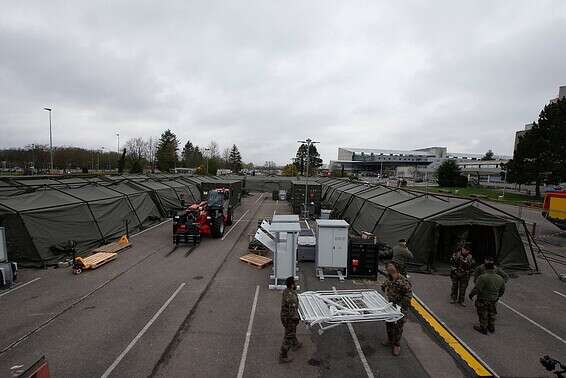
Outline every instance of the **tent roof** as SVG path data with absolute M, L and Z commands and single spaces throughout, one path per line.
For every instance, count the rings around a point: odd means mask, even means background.
M 369 201 L 383 207 L 389 207 L 396 204 L 409 200 L 416 197 L 416 195 L 411 193 L 399 190 L 392 190 L 376 197 L 369 199 Z
M 471 225 L 498 226 L 504 225 L 513 222 L 510 219 L 489 213 L 479 208 L 471 201 L 467 206 L 459 207 L 433 217 L 429 218 L 429 220 L 445 226 L 466 224 Z
M 25 193 L 15 196 L 0 198 L 0 204 L 4 205 L 4 206 L 17 211 L 24 211 L 75 204 L 80 204 L 82 201 L 55 190 L 46 189 L 44 190 L 37 190 L 29 193 Z
M 391 209 L 396 211 L 419 219 L 423 219 L 459 206 L 469 201 L 464 199 L 454 198 L 447 200 L 443 200 L 430 196 L 422 196 L 420 197 L 416 197 L 406 202 L 391 206 Z
M 80 199 L 88 202 L 120 197 L 123 197 L 123 195 L 117 192 L 111 190 L 105 187 L 97 185 L 90 185 L 77 188 L 65 188 L 59 189 L 63 192 Z

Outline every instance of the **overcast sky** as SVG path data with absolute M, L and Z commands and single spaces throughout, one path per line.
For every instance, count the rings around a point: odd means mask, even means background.
M 287 163 L 297 148 L 296 140 L 311 137 L 321 142 L 319 148 L 325 161 L 336 158 L 338 146 L 396 149 L 446 146 L 453 152 L 484 152 L 488 149 L 511 155 L 515 130 L 534 120 L 549 99 L 557 96 L 559 85 L 566 85 L 566 1 L 343 1 L 147 1 L 4 1 L 0 14 L 0 148 L 49 142 L 47 114 L 42 107 L 53 106 L 54 144 L 116 149 L 116 132 L 120 133 L 122 142 L 129 138 L 157 136 L 168 127 L 182 140 L 205 146 L 213 138 L 223 148 L 235 143 L 240 147 L 244 160 L 263 164 L 266 160 Z

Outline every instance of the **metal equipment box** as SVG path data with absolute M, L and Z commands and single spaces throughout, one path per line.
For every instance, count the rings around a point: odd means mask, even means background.
M 373 239 L 353 239 L 349 241 L 348 256 L 348 276 L 353 277 L 359 277 L 376 278 L 378 273 L 378 259 L 381 246 L 375 243 Z
M 6 236 L 5 229 L 4 227 L 0 227 L 0 263 L 8 261 L 7 250 Z
M 332 210 L 326 209 L 322 209 L 320 219 L 330 219 L 331 214 Z
M 286 278 L 291 276 L 296 277 L 296 264 L 297 246 L 298 234 L 301 229 L 299 223 L 272 223 L 269 227 L 269 233 L 275 237 L 274 240 L 275 247 L 273 251 L 273 273 L 272 278 L 274 283 L 269 287 L 275 289 L 280 289 L 284 288 L 284 282 Z
M 314 233 L 311 229 L 305 229 L 300 231 L 298 238 L 297 257 L 297 261 L 315 261 L 316 243 L 316 237 Z
M 316 264 L 317 268 L 328 268 L 347 269 L 348 241 L 348 234 L 349 224 L 343 220 L 328 220 L 316 219 L 318 238 L 316 252 Z
M 304 206 L 306 191 L 306 180 L 292 182 L 291 195 L 291 204 L 294 214 L 300 214 L 301 210 Z M 321 202 L 322 185 L 314 181 L 309 180 L 308 185 L 308 192 L 307 203 L 312 206 L 312 210 L 314 214 L 318 215 L 320 214 Z
M 299 223 L 299 216 L 297 215 L 281 215 L 275 214 L 272 218 L 271 224 L 272 223 Z
M 17 276 L 17 267 L 15 263 L 0 263 L 0 288 L 7 288 L 11 287 L 16 280 Z

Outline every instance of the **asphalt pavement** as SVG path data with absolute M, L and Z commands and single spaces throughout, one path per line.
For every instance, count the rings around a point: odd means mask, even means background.
M 234 214 L 235 224 L 227 229 L 223 239 L 203 239 L 201 245 L 193 249 L 185 246 L 174 249 L 171 238 L 171 223 L 167 222 L 132 237 L 133 247 L 121 253 L 116 260 L 97 269 L 74 277 L 69 269 L 23 270 L 18 285 L 10 291 L 0 292 L 0 316 L 2 320 L 0 343 L 0 376 L 12 376 L 45 355 L 53 377 L 236 376 L 246 377 L 323 376 L 339 377 L 366 376 L 401 377 L 462 376 L 462 371 L 454 359 L 415 318 L 408 318 L 401 357 L 395 358 L 380 343 L 385 337 L 383 324 L 357 324 L 352 327 L 357 344 L 347 326 L 339 326 L 320 335 L 300 325 L 299 336 L 304 343 L 303 349 L 292 354 L 295 359 L 291 364 L 279 365 L 277 359 L 283 333 L 279 318 L 281 292 L 268 290 L 269 268 L 257 269 L 238 261 L 247 248 L 248 234 L 255 232 L 257 218 L 288 211 L 288 204 L 272 201 L 264 194 L 256 194 L 246 198 Z M 300 265 L 301 290 L 360 287 L 376 287 L 377 282 L 352 280 L 340 284 L 337 279 L 316 280 L 311 262 Z

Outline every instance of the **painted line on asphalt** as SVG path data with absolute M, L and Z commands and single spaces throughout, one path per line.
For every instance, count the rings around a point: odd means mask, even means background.
M 273 211 L 273 216 L 277 215 L 276 214 L 277 209 L 279 201 L 280 200 L 276 200 L 275 204 L 274 213 Z
M 256 311 L 259 292 L 260 286 L 257 284 L 256 288 L 253 302 L 248 326 L 243 350 L 238 371 L 237 377 L 242 378 L 244 372 L 250 341 L 252 329 Z
M 563 297 L 566 298 L 566 294 L 561 293 L 557 291 L 553 291 L 554 293 Z
M 548 334 L 564 344 L 566 344 L 566 340 L 535 321 L 531 319 L 517 310 L 510 306 L 500 300 L 499 303 L 527 321 L 539 328 Z
M 258 198 L 254 203 L 255 204 L 257 204 L 259 201 L 263 196 L 263 194 L 260 194 Z
M 347 323 L 347 326 L 354 343 L 358 354 L 368 378 L 374 378 L 374 376 L 373 372 L 361 347 L 361 345 L 353 327 L 351 323 Z M 336 289 L 333 285 L 332 289 L 336 292 Z
M 101 378 L 107 378 L 117 366 L 126 355 L 133 347 L 146 332 L 173 300 L 181 290 L 186 284 L 183 281 L 179 286 L 174 292 L 161 307 L 146 324 L 138 334 L 134 338 L 116 359 L 108 368 L 102 375 Z
M 221 240 L 225 240 L 226 238 L 229 234 L 237 225 L 244 217 L 249 211 L 249 209 L 248 209 L 230 228 L 224 235 Z
M 148 228 L 141 231 L 135 234 L 130 237 L 131 238 L 138 236 L 144 233 L 162 225 L 165 223 L 172 221 L 172 219 L 168 219 L 166 220 Z
M 424 303 L 417 295 L 413 293 L 413 297 L 411 301 L 411 306 L 416 312 L 432 329 L 439 337 L 443 339 L 446 344 L 472 369 L 477 376 L 486 377 L 498 376 L 492 368 L 484 361 L 443 322 Z
M 37 277 L 37 278 L 22 284 L 20 284 L 9 290 L 1 294 L 0 293 L 0 297 L 2 297 L 11 293 L 32 283 L 37 281 L 41 279 L 41 277 Z

